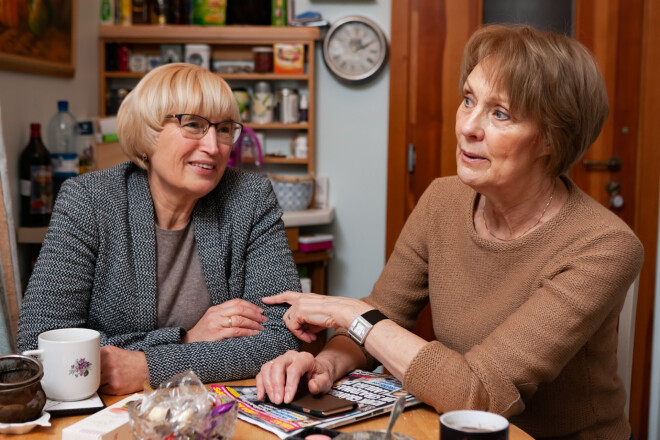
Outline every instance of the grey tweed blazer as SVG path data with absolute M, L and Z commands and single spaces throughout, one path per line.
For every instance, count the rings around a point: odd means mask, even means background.
M 253 377 L 264 363 L 290 349 L 299 349 L 300 343 L 281 320 L 287 306 L 265 306 L 260 298 L 289 290 L 300 291 L 299 279 L 281 219 L 282 213 L 269 181 L 261 176 L 227 168 L 218 186 L 209 194 L 198 201 L 192 215 L 193 227 L 205 280 L 213 305 L 235 298 L 241 298 L 263 307 L 268 320 L 258 335 L 212 342 L 181 344 L 182 328 L 157 328 L 157 282 L 154 208 L 145 171 L 131 163 L 124 163 L 113 168 L 86 174 L 66 180 L 59 193 L 48 230 L 21 307 L 17 343 L 21 351 L 36 348 L 39 333 L 53 328 L 82 327 L 97 329 L 101 334 L 101 344 L 144 351 L 148 363 L 151 383 L 154 387 L 178 373 L 191 368 L 205 383 Z

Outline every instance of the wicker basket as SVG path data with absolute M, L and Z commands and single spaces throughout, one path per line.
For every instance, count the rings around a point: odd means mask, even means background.
M 288 176 L 269 174 L 267 175 L 271 181 L 277 198 L 280 205 L 284 211 L 295 211 L 306 210 L 309 206 L 313 196 L 314 190 L 314 176 Z

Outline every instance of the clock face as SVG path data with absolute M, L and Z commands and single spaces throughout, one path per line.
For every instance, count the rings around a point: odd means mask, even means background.
M 375 76 L 384 64 L 387 52 L 387 43 L 383 32 L 375 23 L 363 17 L 351 16 L 340 20 L 329 29 L 324 42 L 324 61 L 333 74 L 343 80 L 350 82 L 362 82 Z

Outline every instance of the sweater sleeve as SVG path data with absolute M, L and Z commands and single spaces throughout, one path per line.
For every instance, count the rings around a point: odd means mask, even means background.
M 521 294 L 526 300 L 481 342 L 462 354 L 449 348 L 438 341 L 429 342 L 417 355 L 406 370 L 403 382 L 407 389 L 440 412 L 460 408 L 482 409 L 508 416 L 519 414 L 525 409 L 525 401 L 535 394 L 541 384 L 553 382 L 590 340 L 606 321 L 614 326 L 629 286 L 640 271 L 643 258 L 643 247 L 630 230 L 608 228 L 598 231 L 595 227 L 593 232 L 583 237 L 562 255 L 556 255 L 554 261 L 547 262 L 547 271 L 529 296 Z M 514 291 L 518 287 L 513 282 L 510 288 Z
M 241 291 L 242 299 L 263 307 L 268 320 L 264 325 L 264 330 L 253 336 L 227 339 L 219 341 L 184 344 L 169 344 L 150 346 L 144 349 L 150 372 L 150 381 L 153 387 L 179 372 L 191 369 L 206 383 L 254 377 L 264 363 L 290 350 L 299 350 L 301 343 L 285 326 L 282 317 L 288 306 L 266 306 L 261 302 L 261 298 L 289 290 L 300 291 L 299 279 L 281 218 L 282 213 L 269 181 L 265 180 L 259 191 L 253 210 L 252 224 L 247 245 L 242 254 L 232 257 L 239 259 L 229 278 L 229 283 L 233 290 Z
M 383 313 L 390 319 L 408 330 L 412 330 L 422 309 L 428 304 L 428 253 L 427 242 L 424 238 L 427 225 L 424 219 L 427 215 L 431 197 L 435 187 L 426 190 L 413 211 L 408 218 L 398 238 L 393 252 L 370 294 L 364 301 L 373 306 Z M 378 365 L 379 361 L 370 354 L 365 348 L 360 347 L 368 363 L 365 368 L 372 369 Z M 342 336 L 350 338 L 346 329 L 336 329 L 331 338 Z

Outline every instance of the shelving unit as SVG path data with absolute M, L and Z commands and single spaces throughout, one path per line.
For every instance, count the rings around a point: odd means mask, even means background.
M 273 123 L 268 124 L 244 123 L 252 129 L 284 137 L 292 133 L 303 131 L 308 135 L 308 157 L 304 159 L 288 157 L 264 157 L 265 166 L 289 167 L 295 172 L 304 171 L 311 174 L 315 171 L 315 97 L 316 90 L 315 77 L 315 44 L 322 38 L 319 28 L 255 26 L 179 26 L 135 25 L 131 26 L 100 26 L 99 34 L 99 116 L 106 116 L 108 93 L 115 83 L 135 85 L 147 73 L 106 70 L 106 51 L 111 43 L 125 44 L 137 53 L 157 55 L 161 53 L 161 44 L 207 44 L 211 46 L 211 60 L 238 61 L 253 60 L 252 46 L 270 46 L 276 43 L 302 43 L 305 49 L 305 72 L 301 74 L 251 73 L 233 73 L 220 75 L 232 86 L 237 83 L 240 87 L 260 81 L 269 81 L 275 93 L 279 83 L 291 88 L 291 83 L 306 91 L 308 98 L 308 122 L 291 124 Z M 296 212 L 285 212 L 283 218 L 296 264 L 308 264 L 310 278 L 317 293 L 325 294 L 327 289 L 327 264 L 332 255 L 332 250 L 308 253 L 298 251 L 297 241 L 300 227 L 330 223 L 334 217 L 334 209 Z M 96 152 L 98 160 L 103 156 L 104 168 L 126 160 L 117 142 L 99 145 Z M 43 242 L 47 228 L 31 228 L 19 227 L 17 231 L 18 242 L 24 246 L 38 245 Z
M 167 25 L 163 26 L 151 25 L 136 25 L 132 26 L 101 26 L 99 30 L 99 93 L 99 115 L 106 116 L 109 92 L 115 82 L 134 81 L 134 85 L 147 73 L 139 72 L 111 71 L 106 69 L 106 52 L 110 43 L 126 44 L 130 50 L 144 54 L 160 54 L 161 44 L 207 44 L 211 46 L 211 60 L 244 62 L 253 60 L 252 47 L 257 46 L 270 46 L 276 43 L 299 43 L 305 46 L 305 72 L 300 74 L 252 73 L 235 73 L 219 74 L 232 86 L 237 83 L 264 81 L 270 82 L 274 93 L 279 84 L 298 84 L 308 95 L 308 123 L 283 124 L 279 123 L 257 124 L 246 121 L 246 125 L 259 132 L 263 132 L 268 136 L 292 137 L 290 133 L 303 131 L 307 133 L 308 143 L 308 155 L 306 159 L 287 157 L 264 157 L 264 164 L 290 165 L 299 170 L 302 165 L 308 174 L 315 173 L 315 43 L 322 37 L 319 28 L 256 26 L 221 26 Z

